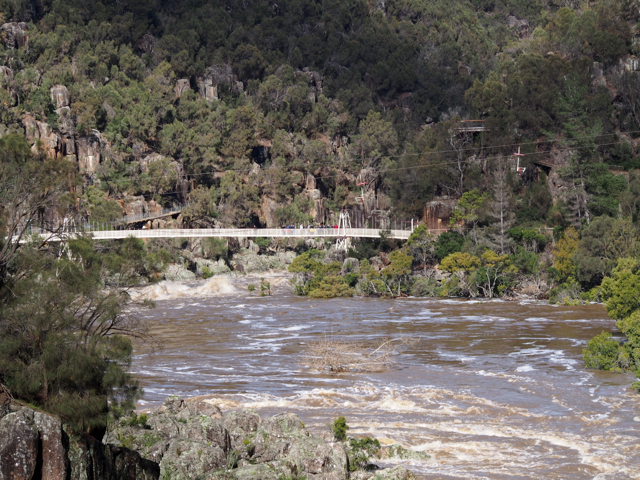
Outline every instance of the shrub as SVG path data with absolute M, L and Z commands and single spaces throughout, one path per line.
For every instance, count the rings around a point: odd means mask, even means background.
M 350 449 L 349 453 L 350 465 L 350 471 L 367 470 L 374 470 L 376 467 L 370 463 L 370 458 L 377 453 L 381 446 L 378 440 L 367 437 L 362 439 L 351 439 L 349 445 Z
M 464 244 L 464 237 L 460 234 L 456 232 L 445 232 L 438 237 L 435 248 L 435 254 L 438 260 L 441 261 L 446 257 L 454 253 L 460 252 Z
M 349 426 L 347 425 L 346 420 L 344 416 L 339 416 L 333 423 L 333 433 L 335 440 L 340 441 L 345 441 L 347 437 L 346 436 L 346 431 L 349 430 Z
M 612 334 L 603 331 L 588 342 L 587 348 L 582 350 L 586 368 L 591 368 L 605 370 L 612 370 L 616 368 L 620 346 L 618 342 L 611 338 Z

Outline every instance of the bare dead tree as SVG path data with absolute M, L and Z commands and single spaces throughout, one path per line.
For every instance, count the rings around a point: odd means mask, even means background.
M 400 348 L 416 344 L 419 339 L 403 337 L 402 338 L 386 339 L 373 347 L 361 343 L 351 342 L 345 342 L 326 337 L 321 340 L 312 344 L 302 358 L 300 362 L 302 366 L 315 371 L 327 371 L 332 373 L 365 372 L 375 373 L 389 370 L 395 363 L 394 357 Z
M 509 242 L 507 235 L 507 231 L 513 223 L 514 215 L 511 205 L 512 193 L 511 188 L 509 184 L 508 173 L 509 172 L 507 163 L 504 159 L 500 159 L 498 167 L 495 172 L 493 178 L 493 199 L 490 204 L 489 214 L 496 220 L 496 224 L 494 228 L 494 232 L 489 235 L 499 248 L 502 255 L 505 254 L 505 250 L 508 246 Z

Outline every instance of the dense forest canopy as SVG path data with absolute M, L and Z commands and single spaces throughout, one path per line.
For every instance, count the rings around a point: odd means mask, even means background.
M 306 174 L 314 175 L 324 204 L 329 211 L 347 205 L 357 193 L 355 177 L 365 180 L 383 204 L 407 215 L 421 215 L 425 202 L 440 194 L 459 196 L 467 190 L 490 188 L 492 164 L 519 145 L 529 156 L 523 162 L 530 173 L 524 180 L 524 188 L 534 183 L 532 160 L 555 154 L 571 169 L 567 180 L 579 175 L 581 190 L 563 219 L 570 224 L 573 216 L 611 214 L 617 202 L 608 198 L 618 188 L 592 164 L 604 162 L 628 169 L 638 166 L 634 137 L 639 125 L 637 106 L 640 88 L 635 69 L 637 6 L 632 1 L 564 2 L 536 1 L 309 1 L 153 1 L 131 2 L 1 0 L 4 46 L 0 53 L 3 110 L 0 114 L 0 131 L 26 133 L 33 142 L 55 135 L 49 154 L 75 156 L 95 189 L 82 192 L 82 210 L 98 220 L 112 220 L 123 213 L 112 200 L 138 194 L 165 204 L 197 197 L 199 207 L 189 218 L 216 217 L 229 224 L 247 224 L 254 214 L 265 224 L 264 195 L 280 206 L 278 220 L 299 221 L 318 210 L 304 191 Z M 481 135 L 451 135 L 459 119 L 484 119 L 487 130 Z M 527 216 L 533 194 L 514 184 L 522 217 Z M 84 166 L 94 142 L 101 158 L 97 165 Z M 62 102 L 52 99 L 54 86 L 66 86 Z M 548 220 L 543 210 L 535 220 Z

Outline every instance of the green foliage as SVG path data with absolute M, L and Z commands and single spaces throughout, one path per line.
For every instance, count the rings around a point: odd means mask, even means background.
M 456 232 L 445 232 L 440 235 L 436 241 L 435 252 L 436 257 L 440 262 L 446 257 L 450 255 L 461 251 L 465 241 L 463 236 Z
M 455 273 L 459 271 L 470 272 L 477 270 L 481 265 L 481 259 L 478 257 L 465 252 L 456 252 L 445 257 L 440 264 L 440 269 L 450 273 Z
M 268 282 L 263 278 L 260 279 L 260 284 L 259 286 L 261 294 L 262 297 L 267 296 L 271 296 L 271 284 Z
M 376 467 L 370 464 L 370 459 L 380 450 L 381 446 L 380 441 L 367 437 L 362 439 L 351 438 L 349 444 L 349 449 L 350 471 L 363 471 L 374 470 Z
M 354 292 L 341 274 L 341 266 L 339 262 L 325 263 L 322 261 L 323 253 L 315 249 L 312 249 L 295 258 L 289 267 L 289 271 L 295 274 L 292 283 L 294 291 L 299 295 L 308 295 L 314 298 L 329 298 L 349 296 L 353 296 Z
M 344 416 L 340 416 L 333 422 L 332 427 L 333 431 L 333 435 L 336 441 L 345 441 L 347 437 L 346 438 L 346 433 L 349 428 L 347 424 Z
M 249 284 L 247 287 L 247 288 L 249 292 L 249 293 L 253 293 L 256 289 L 255 285 L 253 284 Z
M 213 277 L 214 275 L 214 273 L 206 266 L 202 268 L 202 277 L 203 279 L 207 279 Z
M 583 355 L 585 362 L 585 367 L 590 368 L 604 370 L 612 370 L 616 368 L 620 347 L 619 343 L 613 339 L 611 333 L 604 331 L 589 341 L 586 349 L 583 349 Z
M 604 279 L 601 286 L 602 298 L 608 313 L 611 317 L 617 320 L 621 320 L 630 316 L 631 314 L 640 309 L 640 265 L 637 259 L 631 258 L 621 258 L 612 272 L 611 276 Z
M 144 413 L 139 415 L 133 411 L 131 416 L 125 420 L 124 424 L 133 427 L 137 427 L 148 428 L 147 422 L 149 417 Z
M 578 232 L 573 226 L 564 231 L 564 235 L 557 243 L 553 251 L 553 257 L 554 261 L 553 266 L 555 275 L 559 282 L 563 282 L 576 277 L 576 267 L 573 258 L 578 250 L 580 242 L 578 236 Z

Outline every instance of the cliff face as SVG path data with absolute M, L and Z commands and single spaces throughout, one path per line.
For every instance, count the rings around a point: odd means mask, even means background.
M 89 436 L 74 436 L 65 431 L 59 418 L 27 407 L 12 406 L 0 420 L 0 480 L 117 480 L 121 479 L 142 480 L 158 480 L 160 471 L 158 464 L 144 459 L 137 453 L 128 449 L 111 445 L 106 445 Z

